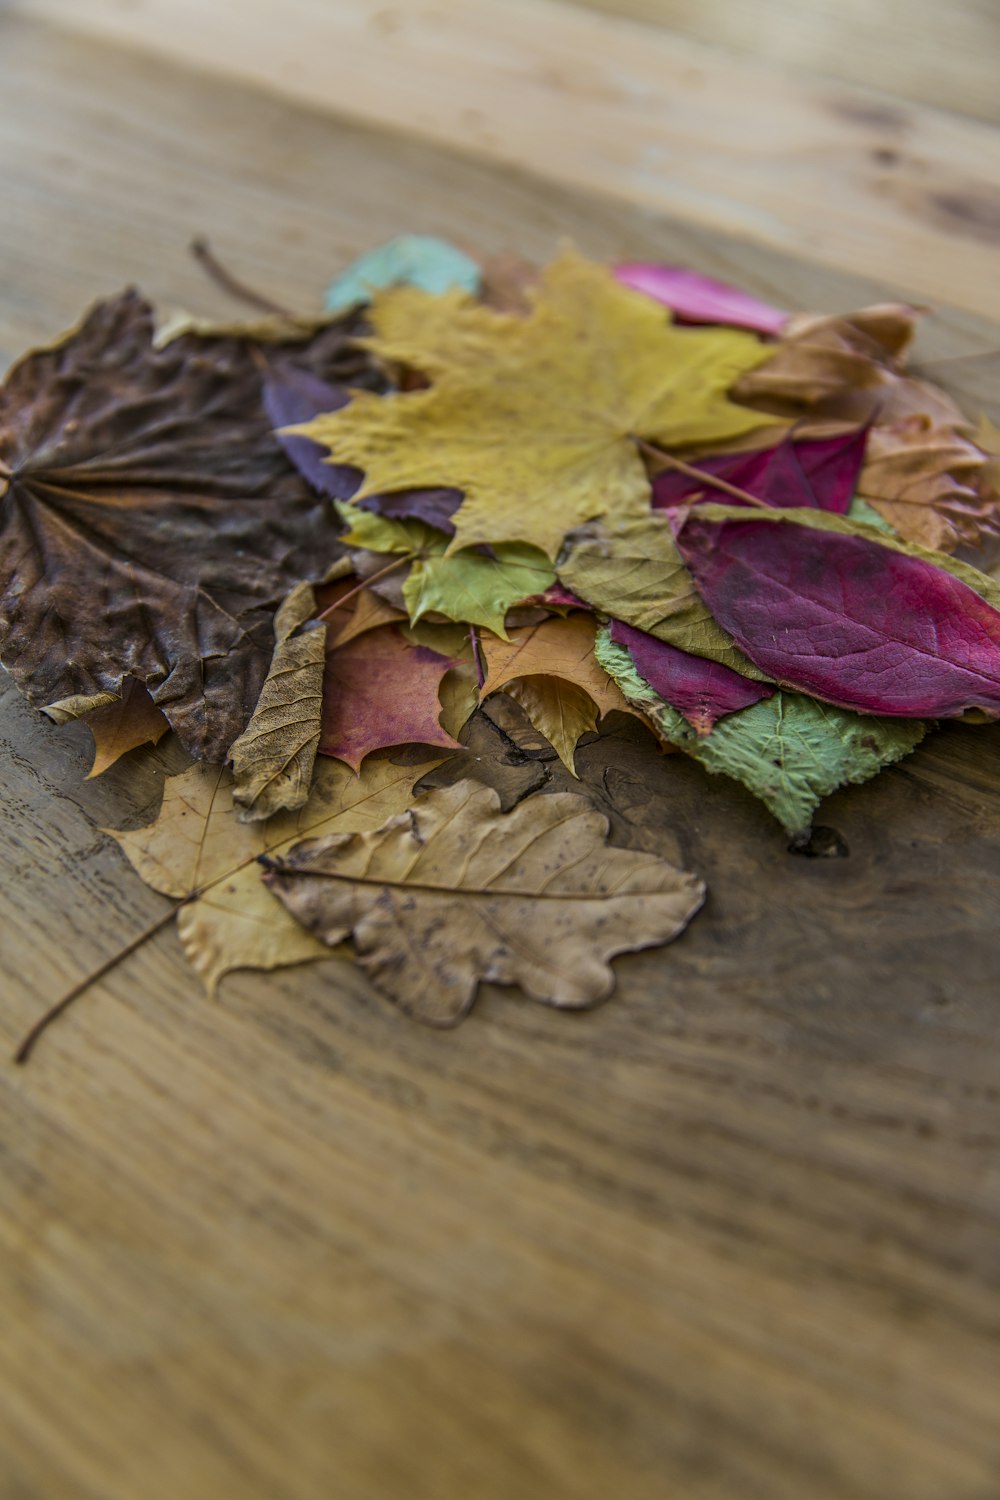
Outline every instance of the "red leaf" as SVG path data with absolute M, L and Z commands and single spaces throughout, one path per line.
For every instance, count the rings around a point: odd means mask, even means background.
M 440 708 L 439 691 L 442 678 L 457 662 L 424 646 L 410 644 L 396 626 L 379 626 L 327 655 L 324 679 L 320 753 L 341 759 L 357 771 L 366 755 L 378 749 L 413 743 L 440 746 L 451 750 L 461 746 L 439 723 Z
M 863 427 L 829 439 L 793 442 L 786 438 L 777 447 L 699 459 L 694 466 L 778 508 L 816 508 L 842 514 L 846 513 L 857 488 L 858 477 L 864 461 L 868 429 Z M 665 468 L 653 481 L 653 507 L 663 509 L 690 501 L 695 495 L 710 500 L 722 500 L 720 492 L 700 485 L 686 474 Z
M 638 671 L 660 697 L 684 716 L 701 735 L 708 734 L 721 717 L 774 695 L 773 687 L 746 678 L 725 665 L 698 657 L 620 621 L 612 620 L 610 628 L 611 639 L 628 650 Z
M 974 706 L 1000 716 L 1000 614 L 963 581 L 924 560 L 882 546 L 867 539 L 769 519 L 715 520 L 700 518 L 696 509 L 679 532 L 678 544 L 710 611 L 750 660 L 777 682 L 858 712 L 911 717 L 953 717 Z
M 791 317 L 788 312 L 773 307 L 745 291 L 686 268 L 649 263 L 627 263 L 615 267 L 615 275 L 619 281 L 663 303 L 672 309 L 678 321 L 700 324 L 721 324 L 748 329 L 764 334 L 778 335 Z

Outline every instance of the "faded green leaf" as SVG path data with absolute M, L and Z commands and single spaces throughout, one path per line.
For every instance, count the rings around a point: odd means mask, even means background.
M 451 244 L 434 236 L 406 234 L 394 238 L 360 256 L 332 281 L 326 293 L 325 304 L 328 312 L 338 312 L 369 300 L 373 291 L 397 285 L 410 285 L 432 295 L 440 295 L 454 288 L 475 295 L 480 290 L 481 272 L 475 261 Z
M 596 654 L 603 667 L 614 677 L 628 701 L 644 712 L 663 738 L 701 762 L 707 770 L 739 780 L 766 805 L 794 839 L 808 834 L 816 807 L 823 798 L 843 784 L 864 782 L 911 751 L 927 732 L 924 721 L 859 715 L 795 693 L 783 692 L 720 720 L 708 735 L 700 736 L 678 711 L 662 700 L 638 673 L 627 650 L 613 643 L 605 629 L 598 634 Z

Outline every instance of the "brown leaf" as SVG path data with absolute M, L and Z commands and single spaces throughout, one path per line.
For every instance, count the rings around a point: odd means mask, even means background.
M 301 631 L 315 612 L 315 594 L 312 585 L 303 582 L 293 589 L 274 617 L 275 647 L 271 664 L 255 710 L 245 730 L 231 747 L 229 760 L 235 777 L 233 798 L 244 821 L 255 821 L 302 805 L 308 797 L 320 735 L 323 679 L 326 653 L 326 625 L 317 623 L 309 630 Z M 345 558 L 334 569 L 351 567 Z
M 413 809 L 367 834 L 330 836 L 298 845 L 265 876 L 270 887 L 309 931 L 331 946 L 352 935 L 360 964 L 377 986 L 412 1015 L 433 1025 L 454 1025 L 470 1010 L 480 980 L 519 985 L 530 998 L 556 1006 L 583 1008 L 609 996 L 615 984 L 609 958 L 621 952 L 667 943 L 681 931 L 704 900 L 704 883 L 658 857 L 607 846 L 608 820 L 582 797 L 567 792 L 531 799 L 504 816 L 494 791 L 467 781 L 429 793 Z
M 576 745 L 582 734 L 596 729 L 599 716 L 612 711 L 633 713 L 620 690 L 596 660 L 594 653 L 596 621 L 593 616 L 577 610 L 565 617 L 550 616 L 529 627 L 511 630 L 506 642 L 484 632 L 482 646 L 488 672 L 480 694 L 484 699 L 504 686 L 525 711 L 534 726 L 550 741 L 568 770 L 575 775 L 574 758 Z
M 79 695 L 118 694 L 127 675 L 145 684 L 188 750 L 198 758 L 222 760 L 251 715 L 271 657 L 273 611 L 296 582 L 321 577 L 338 553 L 337 520 L 286 461 L 263 410 L 257 352 L 244 339 L 181 337 L 162 350 L 152 348 L 152 309 L 133 291 L 97 305 L 79 328 L 55 347 L 28 355 L 11 372 L 0 395 L 0 639 L 4 661 L 29 699 L 40 706 Z M 359 354 L 344 348 L 353 324 L 341 321 L 301 346 L 270 346 L 267 358 L 299 360 L 327 376 L 358 369 Z
M 912 341 L 915 327 L 915 309 L 900 304 L 881 304 L 847 315 L 799 314 L 790 319 L 767 362 L 741 375 L 732 388 L 733 399 L 782 415 L 796 417 L 821 405 L 830 399 L 840 400 L 846 393 L 858 393 L 863 409 L 868 409 L 862 393 L 883 383 L 887 371 L 898 371 Z M 857 418 L 857 412 L 836 414 Z
M 130 750 L 146 744 L 156 744 L 169 729 L 169 724 L 161 710 L 155 705 L 146 689 L 133 679 L 126 679 L 122 696 L 108 704 L 92 709 L 81 717 L 93 734 L 95 745 L 94 759 L 87 779 L 99 776 Z
M 410 804 L 412 783 L 428 770 L 428 763 L 401 766 L 380 755 L 369 759 L 359 776 L 331 760 L 319 764 L 309 802 L 292 813 L 282 813 L 266 822 L 242 823 L 235 816 L 232 778 L 225 768 L 197 765 L 167 780 L 159 816 L 147 827 L 113 834 L 135 870 L 153 889 L 176 899 L 191 898 L 177 913 L 178 933 L 187 958 L 212 993 L 223 976 L 234 969 L 272 969 L 330 955 L 330 951 L 295 922 L 261 882 L 257 859 L 264 852 L 281 853 L 303 838 L 332 831 L 353 832 L 374 828 Z

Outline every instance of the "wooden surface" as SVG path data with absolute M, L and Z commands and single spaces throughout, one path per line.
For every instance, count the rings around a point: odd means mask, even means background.
M 586 751 L 586 779 L 612 795 L 634 838 L 653 837 L 709 879 L 710 900 L 687 934 L 669 950 L 622 959 L 617 997 L 587 1015 L 556 1015 L 492 989 L 459 1031 L 436 1034 L 404 1020 L 344 965 L 230 978 L 209 1003 L 167 931 L 85 996 L 23 1070 L 0 1065 L 0 1495 L 5 1500 L 452 1500 L 993 1500 L 1000 1490 L 998 923 L 1000 872 L 1000 728 L 950 727 L 873 784 L 831 797 L 821 814 L 851 851 L 837 860 L 794 857 L 768 815 L 744 793 L 628 735 L 610 735 Z M 159 299 L 218 313 L 224 306 L 185 255 L 190 234 L 204 232 L 245 277 L 308 306 L 346 256 L 403 227 L 447 233 L 476 249 L 547 255 L 567 232 L 589 253 L 684 260 L 797 306 L 843 307 L 890 292 L 680 223 L 302 111 L 247 90 L 8 18 L 0 20 L 0 359 L 58 331 L 93 297 L 135 279 Z M 87 732 L 45 724 L 4 680 L 0 709 L 0 955 L 4 976 L 0 1031 L 9 1049 L 42 1006 L 164 910 L 100 830 L 150 814 L 172 751 L 141 753 L 97 782 L 84 784 Z M 998 330 L 964 313 L 945 313 L 922 336 L 929 358 L 1000 348 Z M 967 404 L 1000 415 L 1000 380 L 990 360 L 941 367 Z
M 295 101 L 466 150 L 481 159 L 526 166 L 553 181 L 603 193 L 860 274 L 888 278 L 909 295 L 947 301 L 1000 321 L 1000 280 L 996 273 L 1000 225 L 1000 136 L 993 125 L 865 88 L 830 81 L 767 56 L 746 56 L 686 35 L 555 0 L 442 0 L 433 4 L 383 5 L 373 0 L 116 0 L 20 0 L 25 11 L 240 80 Z M 915 34 L 933 9 L 925 0 L 911 9 Z M 924 51 L 912 58 L 910 77 L 929 65 Z M 884 45 L 879 56 L 906 55 L 907 48 Z M 852 37 L 849 21 L 837 35 Z

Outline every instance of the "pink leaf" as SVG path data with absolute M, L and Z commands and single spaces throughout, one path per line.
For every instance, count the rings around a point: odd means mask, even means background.
M 662 699 L 684 716 L 700 735 L 708 734 L 720 718 L 773 695 L 773 687 L 746 678 L 723 664 L 700 658 L 620 621 L 612 620 L 610 628 L 611 639 L 628 650 L 639 673 Z
M 1000 716 L 1000 614 L 963 581 L 920 558 L 898 552 L 861 537 L 767 519 L 711 520 L 694 509 L 678 534 L 678 546 L 712 615 L 752 662 L 777 682 L 858 712 L 909 717 L 954 717 L 974 706 Z
M 622 283 L 659 301 L 671 308 L 680 322 L 721 324 L 748 329 L 766 335 L 779 335 L 791 315 L 764 302 L 742 290 L 685 268 L 648 263 L 628 263 L 615 266 L 615 275 Z
M 777 447 L 697 459 L 695 467 L 779 508 L 817 508 L 845 515 L 854 496 L 861 467 L 864 462 L 868 429 L 863 427 L 829 439 L 795 442 L 785 438 Z M 676 470 L 664 469 L 653 480 L 652 506 L 662 509 L 684 503 L 697 496 L 716 501 L 724 499 L 721 491 L 699 486 L 698 481 Z
M 357 772 L 365 756 L 378 749 L 414 743 L 433 745 L 452 750 L 461 746 L 440 724 L 439 688 L 443 677 L 457 662 L 426 647 L 409 643 L 395 625 L 382 625 L 327 653 L 324 681 L 320 752 L 343 760 Z

